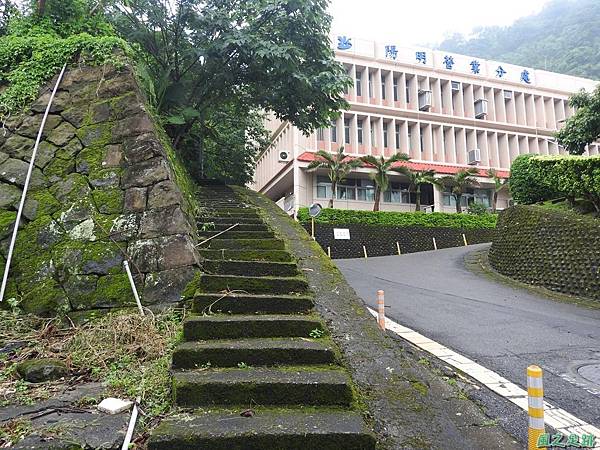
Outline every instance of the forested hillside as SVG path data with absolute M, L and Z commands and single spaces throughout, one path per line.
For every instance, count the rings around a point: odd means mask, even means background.
M 596 79 L 600 78 L 600 0 L 551 0 L 539 14 L 525 17 L 518 20 L 512 25 L 507 27 L 488 27 L 477 30 L 474 36 L 467 38 L 459 34 L 449 37 L 439 45 L 440 49 L 458 53 L 477 56 L 482 58 L 493 59 L 530 67 Z

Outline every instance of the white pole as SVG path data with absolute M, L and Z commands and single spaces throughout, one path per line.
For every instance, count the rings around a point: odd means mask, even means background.
M 41 140 L 44 127 L 54 98 L 65 71 L 67 65 L 65 62 L 58 77 L 47 106 L 40 126 L 32 153 L 30 162 L 27 173 L 19 206 L 9 247 L 2 283 L 0 290 L 0 302 L 3 301 L 6 287 L 13 253 L 19 226 L 30 181 L 39 144 Z
M 378 290 L 377 293 L 378 315 L 378 325 L 380 329 L 385 331 L 386 327 L 385 322 L 385 312 L 384 291 L 382 290 Z
M 137 405 L 141 402 L 141 397 L 137 397 L 136 401 L 134 404 L 129 424 L 127 431 L 121 450 L 128 450 L 132 438 L 138 414 L 138 410 Z
M 396 242 L 397 250 L 398 255 L 401 255 L 401 251 L 400 246 L 398 241 Z
M 145 315 L 135 284 L 131 273 L 129 265 L 127 260 L 123 260 L 123 264 L 127 273 L 132 290 L 139 310 L 141 315 L 143 316 Z
M 468 244 L 465 234 L 464 233 L 462 234 L 464 245 L 467 246 Z
M 433 242 L 434 250 L 438 250 L 437 243 L 435 237 L 432 238 Z

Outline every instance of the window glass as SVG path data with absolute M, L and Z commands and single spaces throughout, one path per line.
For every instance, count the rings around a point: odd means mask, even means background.
M 357 125 L 357 130 L 358 144 L 363 144 L 363 120 L 358 120 Z
M 345 143 L 349 145 L 350 143 L 350 121 L 349 119 L 345 119 L 344 122 L 344 127 Z
M 334 120 L 331 125 L 331 142 L 337 143 L 337 124 Z
M 356 95 L 358 96 L 362 96 L 362 83 L 361 85 L 362 79 L 362 75 L 360 72 L 356 72 Z
M 323 128 L 319 128 L 317 131 L 317 140 L 319 141 L 323 141 L 325 140 L 324 135 L 325 135 L 324 130 Z
M 393 83 L 393 93 L 394 101 L 398 101 L 398 82 L 396 78 L 394 78 Z
M 382 74 L 381 79 L 381 95 L 383 100 L 387 99 L 386 98 L 386 85 L 385 78 Z
M 388 147 L 388 136 L 387 125 L 384 125 L 383 132 L 383 145 L 384 147 Z

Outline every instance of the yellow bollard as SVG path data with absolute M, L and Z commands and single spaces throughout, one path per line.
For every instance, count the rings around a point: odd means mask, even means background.
M 327 248 L 328 257 L 331 258 L 331 250 L 329 246 Z
M 544 414 L 542 370 L 539 366 L 532 365 L 527 368 L 528 411 L 529 418 L 528 435 L 528 450 L 538 450 L 538 440 L 541 435 L 545 433 Z
M 368 257 L 366 248 L 363 244 L 363 248 L 364 258 L 367 259 Z
M 377 293 L 378 316 L 378 326 L 379 326 L 381 330 L 385 331 L 386 328 L 385 323 L 385 310 L 384 295 L 384 291 L 382 290 L 378 290 Z
M 396 243 L 398 255 L 401 255 L 401 251 L 400 246 L 398 240 Z
M 464 233 L 462 235 L 465 247 L 466 246 L 468 246 L 467 238 L 466 237 Z
M 434 250 L 438 250 L 437 243 L 435 237 L 432 238 L 433 242 Z

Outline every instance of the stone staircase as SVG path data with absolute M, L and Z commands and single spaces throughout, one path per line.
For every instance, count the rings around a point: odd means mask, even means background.
M 184 341 L 173 354 L 173 393 L 176 405 L 189 413 L 164 420 L 152 433 L 148 445 L 150 450 L 207 449 L 375 449 L 375 440 L 355 406 L 355 398 L 349 374 L 339 364 L 339 355 L 320 318 L 313 310 L 313 300 L 306 281 L 284 244 L 263 221 L 257 209 L 242 202 L 228 186 L 213 185 L 202 188 L 202 204 L 209 207 L 199 219 L 200 240 L 207 239 L 235 224 L 239 225 L 201 246 L 203 273 L 193 303 L 193 315 L 184 322 Z

